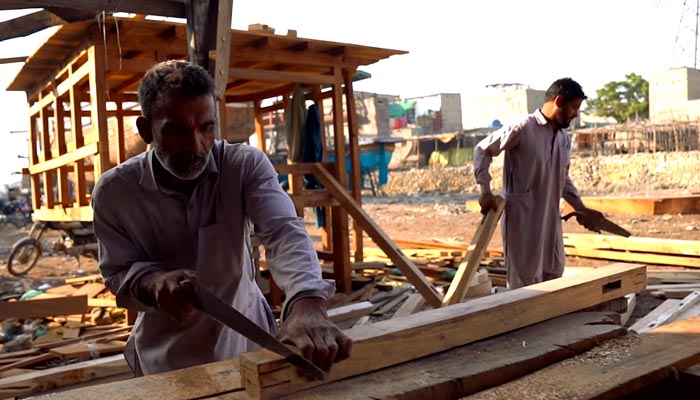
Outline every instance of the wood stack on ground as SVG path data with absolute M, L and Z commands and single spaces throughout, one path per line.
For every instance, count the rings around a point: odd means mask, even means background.
M 383 398 L 417 399 L 432 398 L 438 399 L 457 398 L 470 395 L 489 396 L 484 390 L 499 390 L 499 396 L 482 398 L 516 398 L 523 396 L 522 385 L 509 389 L 509 382 L 519 379 L 537 378 L 541 372 L 562 378 L 575 376 L 587 385 L 572 385 L 584 395 L 576 398 L 593 398 L 598 393 L 625 394 L 670 375 L 674 369 L 682 370 L 700 362 L 700 318 L 674 323 L 640 335 L 627 331 L 620 324 L 620 315 L 610 312 L 575 312 L 580 309 L 643 290 L 646 282 L 645 267 L 640 265 L 614 264 L 524 288 L 480 298 L 423 312 L 353 327 L 345 332 L 356 340 L 352 357 L 336 365 L 326 382 L 309 381 L 278 356 L 264 349 L 244 354 L 239 358 L 146 377 L 55 394 L 45 398 L 55 400 L 82 398 L 137 399 L 177 398 L 198 399 L 235 399 L 274 398 L 284 395 L 291 399 L 360 399 Z
M 23 396 L 51 389 L 98 379 L 123 379 L 133 376 L 122 354 L 131 330 L 126 310 L 116 307 L 115 299 L 103 285 L 100 274 L 84 277 L 67 279 L 64 284 L 49 288 L 40 293 L 20 300 L 12 299 L 0 302 L 0 316 L 2 326 L 3 342 L 0 346 L 0 395 L 4 398 L 12 396 Z

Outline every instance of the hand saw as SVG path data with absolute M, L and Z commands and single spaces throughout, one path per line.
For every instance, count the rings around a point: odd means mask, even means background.
M 222 300 L 212 292 L 197 281 L 191 280 L 190 281 L 198 300 L 194 306 L 214 319 L 237 332 L 261 346 L 278 354 L 283 357 L 290 363 L 316 379 L 324 380 L 326 376 L 325 372 L 310 361 L 293 351 L 288 347 L 237 310 Z
M 625 237 L 630 237 L 631 233 L 626 230 L 603 216 L 602 217 L 602 213 L 599 218 L 595 218 L 592 223 L 593 223 L 593 230 L 599 233 L 602 231 L 608 232 L 617 235 Z M 579 216 L 584 215 L 580 212 L 571 212 L 560 218 L 565 221 L 567 221 L 573 216 Z

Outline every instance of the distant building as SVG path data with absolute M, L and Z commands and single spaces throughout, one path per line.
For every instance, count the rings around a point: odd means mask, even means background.
M 649 80 L 649 118 L 652 123 L 659 123 L 675 121 L 697 120 L 700 116 L 700 70 L 686 67 L 670 69 L 658 72 L 652 75 Z
M 488 127 L 493 127 L 514 122 L 533 112 L 541 106 L 544 101 L 545 95 L 545 91 L 521 87 L 524 85 L 508 85 L 505 89 L 483 97 L 472 100 L 468 106 L 465 106 L 464 112 L 465 116 L 464 129 L 470 129 Z M 516 88 L 508 90 L 508 86 Z
M 462 121 L 461 94 L 456 93 L 442 93 L 433 95 L 402 99 L 389 105 L 389 122 L 393 131 L 403 136 L 419 136 L 461 132 L 463 128 Z M 410 135 L 406 135 L 406 131 L 410 131 Z

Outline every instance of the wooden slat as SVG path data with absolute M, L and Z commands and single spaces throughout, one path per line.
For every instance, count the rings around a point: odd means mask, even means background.
M 690 308 L 700 303 L 700 292 L 695 291 L 676 304 L 673 303 L 669 306 L 663 308 L 663 312 L 657 311 L 653 313 L 654 318 L 649 321 L 636 322 L 630 329 L 638 333 L 643 333 L 662 326 L 671 321 Z
M 349 194 L 333 177 L 323 166 L 315 163 L 314 174 L 329 192 L 337 199 L 353 218 L 354 220 L 358 222 L 376 244 L 389 256 L 392 261 L 426 299 L 429 304 L 434 307 L 440 307 L 442 303 L 441 297 L 436 291 L 434 287 L 426 278 L 423 274 L 401 251 L 398 247 Z
M 88 311 L 87 304 L 87 296 L 75 296 L 33 300 L 17 301 L 8 301 L 0 302 L 0 319 L 11 318 L 25 319 L 26 318 L 35 318 L 51 316 L 57 316 L 77 314 L 82 314 Z
M 646 279 L 644 265 L 614 264 L 604 267 L 518 289 L 404 317 L 382 321 L 346 331 L 347 335 L 355 341 L 351 358 L 335 365 L 328 378 L 329 382 L 394 365 L 529 325 L 632 293 L 643 289 Z M 253 382 L 259 381 L 259 375 L 282 368 L 287 364 L 281 357 L 267 350 L 261 350 L 241 355 L 241 374 L 248 393 L 266 398 L 270 394 L 265 388 L 255 386 Z M 292 393 L 314 386 L 318 386 L 319 382 L 310 382 L 290 368 L 288 380 L 282 383 L 283 387 L 274 387 L 274 393 L 279 394 L 281 390 Z
M 676 376 L 678 371 L 689 367 L 700 362 L 700 316 L 661 327 L 642 335 L 635 339 L 623 337 L 611 340 L 609 351 L 593 349 L 564 363 L 556 364 L 522 378 L 466 398 L 471 400 L 505 398 L 511 398 L 522 392 L 523 388 L 527 388 L 529 398 L 617 399 L 628 398 L 638 390 L 658 382 L 667 377 Z
M 56 347 L 50 350 L 49 353 L 58 358 L 66 359 L 90 356 L 90 357 L 99 356 L 112 353 L 123 352 L 126 342 L 122 341 L 109 341 L 102 343 L 77 343 Z
M 331 75 L 326 75 L 318 73 L 302 72 L 304 73 L 295 72 L 272 70 L 233 68 L 229 68 L 229 74 L 231 79 L 254 80 L 258 80 L 278 82 L 293 82 L 307 84 L 318 84 L 331 85 L 335 83 L 335 78 Z
M 611 215 L 652 215 L 675 214 L 693 214 L 700 213 L 700 195 L 691 195 L 689 196 L 649 197 L 585 197 L 582 199 L 586 206 Z M 566 203 L 563 213 L 567 213 L 574 210 Z
M 123 355 L 119 354 L 102 358 L 50 368 L 45 370 L 34 371 L 19 375 L 0 379 L 0 395 L 4 398 L 15 396 L 25 396 L 51 389 L 59 388 L 103 377 L 129 373 L 130 369 Z M 87 388 L 86 395 L 79 397 L 62 397 L 75 399 L 79 398 L 84 399 L 95 398 L 93 388 Z M 60 396 L 65 396 L 68 392 L 53 394 L 49 398 L 56 399 Z M 101 397 L 114 400 L 114 397 Z M 146 399 L 155 397 L 142 397 Z
M 33 216 L 34 220 L 49 221 L 92 221 L 93 212 L 91 206 L 87 205 L 86 206 L 78 207 L 59 208 L 51 209 L 42 208 L 34 210 Z
M 58 168 L 62 166 L 66 166 L 74 162 L 96 154 L 98 153 L 98 143 L 91 143 L 80 148 L 57 157 L 50 160 L 46 161 L 30 166 L 29 169 L 30 174 L 37 174 Z
M 582 249 L 571 247 L 565 247 L 566 255 L 610 260 L 628 262 L 637 262 L 653 264 L 680 266 L 696 268 L 700 268 L 700 258 L 683 256 L 663 255 L 647 253 L 638 253 L 610 250 Z
M 470 245 L 470 249 L 464 261 L 460 264 L 456 273 L 442 302 L 442 306 L 458 303 L 464 301 L 472 278 L 482 259 L 497 227 L 501 216 L 506 205 L 505 199 L 500 196 L 495 196 L 496 207 L 490 210 L 482 219 L 480 224 L 475 233 Z

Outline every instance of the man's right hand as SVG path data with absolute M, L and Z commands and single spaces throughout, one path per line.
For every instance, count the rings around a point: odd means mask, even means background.
M 141 301 L 166 313 L 176 319 L 179 323 L 184 324 L 188 320 L 194 309 L 193 301 L 196 297 L 191 281 L 197 279 L 196 273 L 191 270 L 181 269 L 167 272 L 161 271 L 153 272 L 142 277 L 138 282 L 136 290 L 137 295 Z
M 482 192 L 479 199 L 479 204 L 481 208 L 481 213 L 485 215 L 492 209 L 496 209 L 497 207 L 496 199 L 492 192 Z

